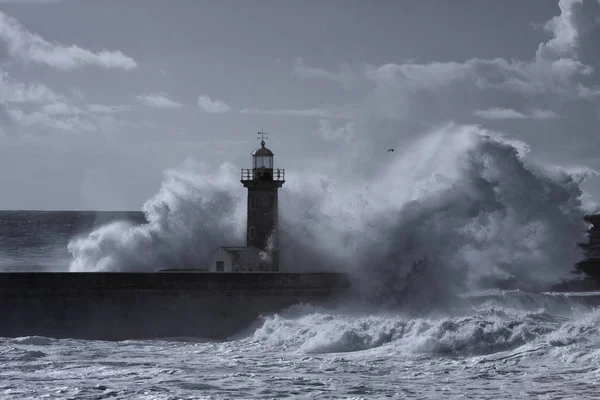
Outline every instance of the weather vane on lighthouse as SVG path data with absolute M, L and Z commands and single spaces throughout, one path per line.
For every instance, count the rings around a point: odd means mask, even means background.
M 258 140 L 262 140 L 261 141 L 260 143 L 262 147 L 265 147 L 265 139 L 268 139 L 267 134 L 262 128 L 260 132 L 258 132 Z

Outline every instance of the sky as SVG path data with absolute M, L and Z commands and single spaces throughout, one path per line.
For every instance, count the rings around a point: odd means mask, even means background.
M 256 133 L 262 129 L 269 134 L 268 146 L 275 152 L 275 164 L 289 173 L 320 165 L 338 179 L 351 179 L 358 169 L 376 177 L 377 163 L 389 148 L 400 147 L 435 127 L 448 123 L 477 125 L 528 143 L 530 158 L 574 169 L 600 170 L 600 0 L 455 0 L 449 3 L 437 0 L 327 0 L 176 0 L 0 0 L 0 209 L 83 210 L 137 210 L 160 186 L 164 171 L 191 159 L 216 169 L 225 161 L 241 168 L 250 166 L 249 156 L 258 144 Z M 600 202 L 600 178 L 590 178 L 583 187 Z

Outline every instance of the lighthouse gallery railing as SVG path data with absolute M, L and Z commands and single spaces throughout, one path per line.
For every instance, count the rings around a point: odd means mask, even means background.
M 285 170 L 283 169 L 253 168 L 255 169 L 241 169 L 241 181 L 262 180 L 285 181 Z

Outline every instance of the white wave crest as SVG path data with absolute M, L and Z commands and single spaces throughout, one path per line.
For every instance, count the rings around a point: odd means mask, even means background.
M 262 348 L 266 351 L 288 351 L 304 353 L 341 353 L 371 350 L 383 354 L 401 354 L 405 356 L 483 356 L 503 352 L 510 354 L 529 354 L 530 350 L 553 352 L 558 357 L 564 357 L 571 351 L 582 351 L 597 347 L 600 340 L 598 318 L 600 314 L 584 304 L 565 297 L 518 292 L 514 291 L 496 295 L 493 304 L 481 297 L 479 304 L 464 305 L 458 310 L 438 315 L 431 313 L 416 317 L 406 313 L 386 312 L 375 309 L 359 311 L 344 309 L 323 309 L 305 306 L 293 307 L 279 314 L 265 317 L 262 325 L 251 335 L 244 340 L 246 346 Z M 554 306 L 558 311 L 535 307 L 540 304 Z

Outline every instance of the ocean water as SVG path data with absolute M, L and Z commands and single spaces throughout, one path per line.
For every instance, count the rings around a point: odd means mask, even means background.
M 588 171 L 584 169 L 566 170 L 527 161 L 526 146 L 475 127 L 449 127 L 438 130 L 397 152 L 372 176 L 359 176 L 351 180 L 334 179 L 322 170 L 290 171 L 280 194 L 281 268 L 290 271 L 321 270 L 344 271 L 353 277 L 361 301 L 351 300 L 332 310 L 302 304 L 259 318 L 251 327 L 221 342 L 207 341 L 200 337 L 111 342 L 36 337 L 0 338 L 0 399 L 292 399 L 600 399 L 600 328 L 599 293 L 569 294 L 548 292 L 555 283 L 573 277 L 571 270 L 582 255 L 576 244 L 584 240 L 588 227 L 581 218 L 592 211 L 579 185 Z M 239 170 L 227 164 L 215 171 L 189 164 L 167 172 L 162 186 L 138 213 L 4 212 L 0 214 L 0 269 L 9 270 L 35 269 L 79 271 L 151 271 L 158 268 L 201 266 L 217 245 L 242 244 L 245 230 L 245 195 L 239 181 Z
M 64 271 L 68 270 L 73 256 L 68 252 L 68 244 L 72 239 L 87 234 L 94 229 L 112 221 L 131 221 L 135 223 L 144 223 L 145 219 L 142 212 L 65 211 L 0 211 L 0 271 L 21 271 L 25 270 L 38 271 Z
M 597 399 L 600 388 L 600 313 L 575 300 L 561 295 L 498 291 L 456 314 L 409 317 L 397 312 L 343 310 L 327 311 L 305 306 L 298 306 L 276 315 L 265 316 L 257 327 L 228 340 L 220 342 L 208 342 L 198 338 L 111 342 L 54 339 L 42 337 L 0 338 L 0 397 L 7 399 L 275 399 L 283 398 L 313 399 Z

